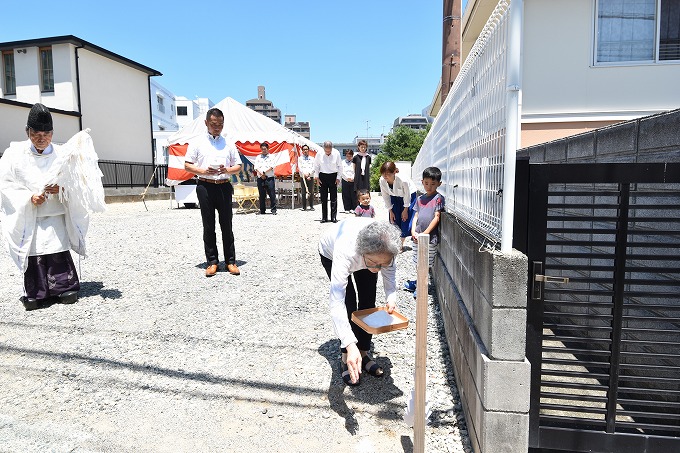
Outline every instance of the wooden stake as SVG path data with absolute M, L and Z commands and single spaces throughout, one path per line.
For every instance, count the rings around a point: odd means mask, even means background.
M 428 300 L 429 242 L 430 234 L 418 234 L 417 277 L 416 318 L 416 350 L 414 414 L 414 453 L 424 453 L 425 449 L 426 379 L 427 339 Z

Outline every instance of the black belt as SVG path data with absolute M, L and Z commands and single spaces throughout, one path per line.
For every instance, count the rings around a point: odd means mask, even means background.
M 227 179 L 219 179 L 221 180 L 210 179 L 199 177 L 198 176 L 198 180 L 201 181 L 214 184 L 223 184 L 229 182 L 229 180 Z

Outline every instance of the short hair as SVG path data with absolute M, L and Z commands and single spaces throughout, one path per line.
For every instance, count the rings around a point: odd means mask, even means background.
M 354 153 L 355 152 L 351 149 L 345 149 L 344 152 L 345 155 L 349 154 L 353 155 Z
M 265 147 L 268 149 L 269 149 L 269 144 L 267 142 L 263 142 L 260 144 L 260 148 Z
M 357 147 L 362 145 L 366 145 L 368 148 L 368 144 L 366 140 L 362 139 L 358 141 L 357 146 Z
M 370 197 L 370 192 L 369 190 L 364 188 L 365 189 L 361 189 L 357 190 L 357 197 L 364 195 L 369 195 Z
M 307 144 L 303 144 L 305 145 L 302 145 L 301 149 L 303 150 L 307 149 L 305 150 L 309 150 L 309 146 Z
M 323 146 L 325 148 L 329 147 L 332 148 L 333 146 L 332 142 L 330 141 L 324 141 Z
M 422 175 L 422 179 L 431 179 L 437 182 L 441 182 L 442 173 L 440 169 L 438 167 L 432 166 L 433 167 L 428 167 L 423 171 Z
M 224 118 L 224 115 L 222 111 L 218 108 L 212 108 L 207 111 L 206 116 L 206 121 L 208 121 L 209 120 L 211 116 L 213 116 L 217 118 Z
M 380 170 L 380 174 L 382 175 L 386 173 L 396 173 L 398 169 L 397 168 L 395 163 L 391 161 L 386 161 L 381 165 Z
M 396 256 L 400 253 L 402 248 L 401 241 L 401 231 L 394 225 L 386 221 L 375 221 L 364 227 L 358 233 L 355 250 L 360 255 L 368 254 L 387 253 Z

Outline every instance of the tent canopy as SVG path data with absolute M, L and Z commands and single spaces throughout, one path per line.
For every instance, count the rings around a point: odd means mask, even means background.
M 305 144 L 309 146 L 311 156 L 323 151 L 320 146 L 265 116 L 241 104 L 232 98 L 228 97 L 214 106 L 222 111 L 224 115 L 224 127 L 222 134 L 226 140 L 235 144 L 240 153 L 251 162 L 260 154 L 260 143 L 267 142 L 270 146 L 270 153 L 277 158 L 278 164 L 275 169 L 275 175 L 280 176 L 288 176 L 292 174 L 291 166 L 297 162 L 297 155 L 301 146 Z M 168 138 L 172 150 L 171 157 L 182 157 L 186 152 L 186 145 L 193 139 L 207 133 L 204 117 L 198 117 L 193 120 Z M 176 162 L 170 168 L 181 165 L 183 171 L 183 162 Z M 188 173 L 181 178 L 168 178 L 171 179 L 187 179 Z

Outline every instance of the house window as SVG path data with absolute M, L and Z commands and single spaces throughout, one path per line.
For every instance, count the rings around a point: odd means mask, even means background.
M 14 56 L 12 51 L 6 51 L 2 52 L 3 80 L 4 94 L 9 95 L 16 94 L 16 80 L 15 73 Z
M 163 96 L 157 94 L 157 107 L 160 112 L 164 113 L 165 111 L 165 107 L 163 101 Z
M 597 0 L 597 34 L 596 63 L 625 62 L 649 62 L 675 60 L 680 60 L 680 0 Z
M 660 15 L 660 23 L 659 32 L 660 36 L 659 49 L 659 60 L 680 60 L 680 0 L 661 0 Z
M 187 106 L 178 106 L 177 109 L 177 116 L 186 116 L 188 115 Z
M 54 74 L 53 67 L 52 50 L 50 46 L 46 48 L 40 48 L 40 59 L 41 81 L 41 92 L 54 92 Z

